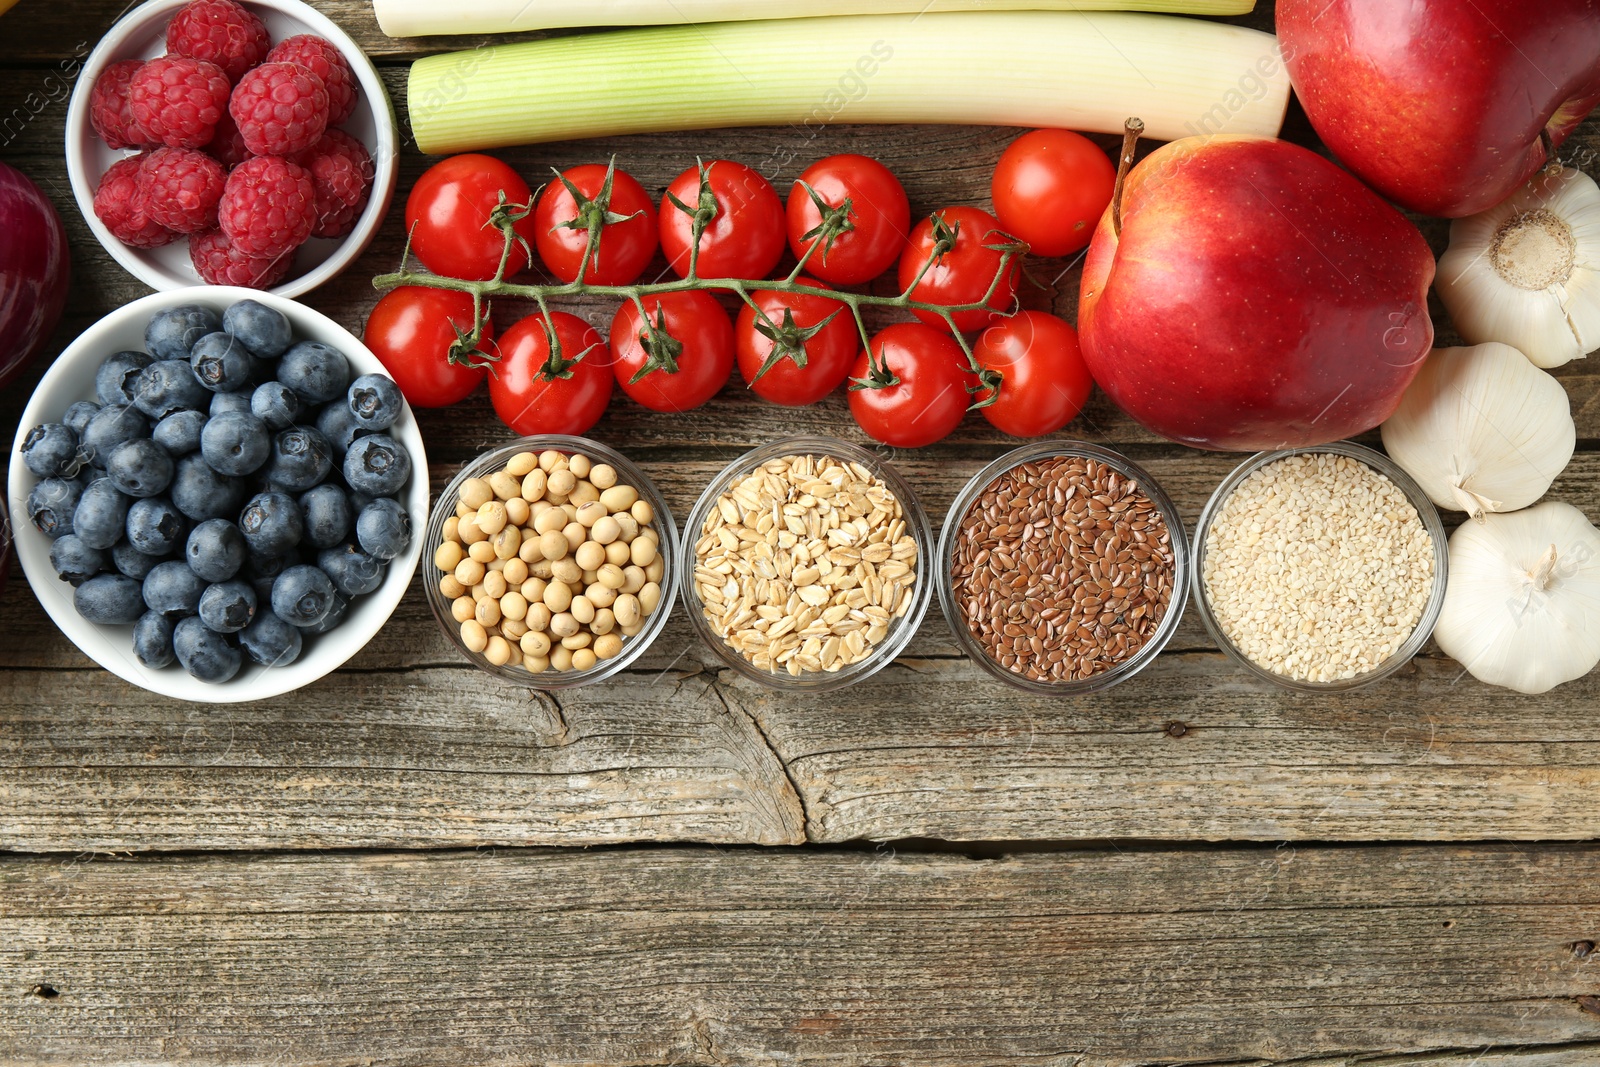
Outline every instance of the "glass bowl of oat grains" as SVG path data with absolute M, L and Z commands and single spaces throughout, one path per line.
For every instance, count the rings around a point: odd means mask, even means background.
M 910 486 L 889 463 L 866 449 L 826 436 L 796 436 L 778 440 L 743 455 L 714 478 L 689 514 L 681 544 L 684 604 L 692 625 L 708 645 L 739 674 L 775 689 L 822 693 L 860 682 L 890 663 L 909 643 L 931 599 L 933 538 L 928 519 Z
M 1407 664 L 1429 639 L 1442 607 L 1447 576 L 1448 544 L 1438 512 L 1422 489 L 1385 455 L 1348 441 L 1257 455 L 1240 465 L 1217 489 L 1200 517 L 1195 536 L 1194 595 L 1205 626 L 1223 650 L 1255 675 L 1292 689 L 1314 692 L 1350 689 L 1385 678 Z

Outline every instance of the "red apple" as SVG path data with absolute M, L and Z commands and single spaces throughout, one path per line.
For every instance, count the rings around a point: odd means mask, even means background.
M 1600 0 L 1279 0 L 1275 23 L 1294 88 L 1318 134 L 1339 159 L 1378 191 L 1407 208 L 1431 215 L 1460 218 L 1495 206 L 1528 180 L 1549 159 L 1541 134 L 1557 147 L 1600 100 Z
M 1121 202 L 1120 236 L 1111 210 L 1100 220 L 1085 262 L 1079 308 L 1080 342 L 1090 373 L 1112 399 L 1142 425 L 1174 441 L 1203 448 L 1252 451 L 1328 443 L 1366 431 L 1388 418 L 1431 348 L 1433 332 L 1425 301 L 1435 262 L 1418 228 L 1348 173 L 1308 149 L 1269 138 L 1223 135 L 1187 138 L 1159 148 L 1129 173 Z

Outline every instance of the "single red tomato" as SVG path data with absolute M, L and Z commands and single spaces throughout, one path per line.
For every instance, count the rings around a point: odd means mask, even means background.
M 1016 437 L 1035 437 L 1053 433 L 1069 423 L 1082 408 L 1092 388 L 1092 380 L 1080 353 L 1077 333 L 1071 325 L 1054 315 L 1026 310 L 983 331 L 972 348 L 980 370 L 980 384 L 986 387 L 974 396 L 980 411 L 996 429 Z
M 547 317 L 539 312 L 520 320 L 503 334 L 498 343 L 500 358 L 489 380 L 491 401 L 500 420 L 520 434 L 583 434 L 597 422 L 608 404 L 615 383 L 609 364 L 609 351 L 597 330 L 578 316 L 556 311 Z
M 906 193 L 896 176 L 880 162 L 862 155 L 840 154 L 821 159 L 806 169 L 794 183 L 787 204 L 788 242 L 797 259 L 803 259 L 814 244 L 821 244 L 804 263 L 806 271 L 838 286 L 869 282 L 892 267 L 907 242 L 910 226 L 910 210 Z
M 910 289 L 913 300 L 950 307 L 983 304 L 994 311 L 977 308 L 953 313 L 954 325 L 963 333 L 982 329 L 1013 304 L 1019 275 L 1019 253 L 1013 253 L 1002 275 L 1003 247 L 1014 240 L 1000 229 L 997 219 L 978 208 L 959 206 L 943 209 L 917 224 L 901 256 L 898 275 L 901 291 Z M 926 309 L 913 309 L 917 318 L 930 326 L 948 329 L 942 316 Z
M 628 172 L 592 163 L 570 168 L 549 184 L 539 198 L 534 215 L 537 251 L 546 268 L 563 283 L 575 282 L 592 231 L 599 232 L 597 251 L 584 274 L 585 283 L 600 285 L 628 285 L 638 278 L 653 257 L 657 246 L 657 223 L 655 206 L 642 186 Z
M 380 299 L 367 320 L 363 340 L 384 365 L 412 407 L 427 408 L 450 406 L 470 395 L 484 379 L 489 358 L 483 353 L 493 353 L 494 326 L 485 311 L 482 334 L 476 351 L 464 344 L 463 335 L 471 332 L 474 320 L 473 298 L 466 293 L 420 286 L 406 286 L 393 290 Z
M 785 406 L 803 406 L 815 403 L 834 391 L 847 377 L 860 347 L 851 310 L 841 302 L 805 293 L 757 291 L 751 297 L 760 314 L 747 303 L 741 310 L 735 328 L 738 364 L 742 376 L 752 391 L 767 400 Z M 828 292 L 822 283 L 802 278 L 799 283 Z
M 531 211 L 516 220 L 516 210 L 529 208 L 533 196 L 527 184 L 508 164 L 487 155 L 466 154 L 450 157 L 431 167 L 418 180 L 406 201 L 405 222 L 412 252 L 433 273 L 468 280 L 487 280 L 494 277 L 506 250 L 503 232 L 492 220 L 498 214 L 511 218 L 514 231 L 528 242 L 536 237 Z M 513 244 L 506 267 L 505 277 L 513 276 L 528 265 L 528 254 L 520 242 Z
M 1006 231 L 1027 242 L 1034 253 L 1047 256 L 1066 256 L 1087 246 L 1113 194 L 1117 170 L 1104 150 L 1087 138 L 1065 129 L 1040 129 L 1021 136 L 1008 147 L 998 161 L 991 183 L 992 198 L 1000 224 Z
M 659 214 L 660 244 L 671 266 L 680 277 L 688 277 L 693 241 L 693 227 L 697 218 L 704 220 L 695 267 L 697 277 L 759 279 L 770 273 L 780 260 L 786 242 L 783 204 L 767 179 L 748 166 L 725 160 L 716 160 L 682 172 L 668 187 Z M 702 174 L 707 188 L 701 190 Z
M 622 304 L 614 318 L 610 337 L 615 379 L 627 395 L 648 409 L 664 412 L 684 412 L 704 405 L 728 381 L 734 361 L 734 328 L 726 312 L 706 290 L 689 290 L 642 297 L 647 318 L 641 318 L 638 304 L 630 300 Z
M 915 448 L 928 445 L 947 437 L 959 424 L 970 403 L 970 390 L 976 382 L 967 365 L 966 355 L 949 333 L 918 323 L 896 323 L 879 332 L 859 356 L 853 371 L 849 399 L 852 414 L 865 433 L 877 440 L 895 447 Z

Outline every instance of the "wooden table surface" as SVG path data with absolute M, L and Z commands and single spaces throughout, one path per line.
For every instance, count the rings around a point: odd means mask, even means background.
M 903 657 L 868 683 L 822 698 L 777 697 L 726 670 L 677 618 L 640 664 L 613 682 L 554 697 L 490 683 L 456 656 L 415 588 L 377 639 L 344 669 L 296 695 L 244 706 L 190 706 L 141 692 L 96 668 L 48 622 L 14 566 L 0 614 L 0 1056 L 4 1064 L 905 1064 L 1403 1064 L 1409 1067 L 1576 1067 L 1600 1064 L 1600 850 L 1593 845 L 1600 783 L 1600 672 L 1534 699 L 1479 685 L 1433 648 L 1385 683 L 1344 696 L 1295 696 L 1250 680 L 1215 649 L 1191 612 L 1168 651 L 1141 677 L 1093 700 L 1041 700 L 1001 687 L 960 656 L 936 609 Z M 903 177 L 918 214 L 950 202 L 987 202 L 987 174 L 1014 130 L 967 127 L 864 127 L 839 124 L 555 144 L 504 153 L 529 177 L 612 154 L 655 193 L 697 155 L 743 159 L 783 183 L 813 158 L 841 150 L 877 154 Z M 50 355 L 98 317 L 145 291 L 97 246 L 69 194 L 61 151 L 67 94 L 83 57 L 122 9 L 117 0 L 25 1 L 0 22 L 0 156 L 35 178 L 54 198 L 73 242 L 74 293 Z M 777 410 L 730 386 L 700 414 L 653 415 L 619 398 L 593 433 L 641 461 L 682 515 L 711 473 L 752 445 L 803 430 L 860 439 L 839 396 L 809 411 Z M 1213 487 L 1239 459 L 1164 445 L 1097 397 L 1070 432 L 1122 448 L 1150 468 L 1192 523 Z M 946 443 L 895 458 L 933 513 L 942 516 L 960 483 L 1009 444 L 973 416 Z M 1556 372 L 1572 397 L 1580 450 L 1551 493 L 1600 519 L 1600 377 L 1582 362 Z M 510 438 L 481 395 L 422 420 L 435 488 L 478 451 Z M 403 241 L 397 210 L 366 257 L 307 301 L 358 332 Z M 374 55 L 403 117 L 407 62 L 471 39 L 388 40 L 364 0 L 315 0 Z M 1039 261 L 1027 303 L 1073 316 L 1079 271 L 1066 261 Z M 46 358 L 0 400 L 0 438 L 9 439 Z M 1600 121 L 1590 119 L 1563 154 L 1600 175 Z M 427 163 L 409 148 L 402 159 L 401 195 Z M 1295 107 L 1285 136 L 1316 143 Z M 613 309 L 594 302 L 574 309 L 605 325 Z M 1447 225 L 1420 219 L 1437 252 Z M 1436 305 L 1441 345 L 1456 341 Z M 1245 23 L 1271 28 L 1270 4 Z

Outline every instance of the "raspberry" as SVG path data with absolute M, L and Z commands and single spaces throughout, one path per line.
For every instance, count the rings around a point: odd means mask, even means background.
M 309 69 L 322 79 L 329 95 L 329 126 L 338 126 L 345 122 L 353 112 L 359 95 L 359 86 L 347 60 L 335 45 L 323 38 L 312 35 L 298 35 L 285 39 L 273 48 L 266 58 L 266 62 L 283 62 L 299 64 Z
M 200 148 L 212 140 L 217 122 L 228 101 L 230 85 L 226 74 L 216 64 L 188 58 L 167 56 L 148 61 L 135 72 L 129 87 L 129 110 L 137 128 L 145 134 L 148 141 L 173 147 Z
M 274 258 L 260 258 L 243 255 L 221 232 L 213 232 L 190 238 L 190 259 L 203 282 L 215 285 L 231 285 L 257 289 L 269 289 L 277 285 L 287 276 L 293 261 L 292 253 L 286 253 Z
M 151 219 L 147 211 L 147 201 L 140 179 L 143 160 L 147 157 L 140 155 L 119 160 L 106 171 L 96 192 L 93 203 L 95 214 L 117 239 L 129 246 L 141 248 L 155 248 L 171 243 L 179 235 Z
M 321 238 L 338 238 L 350 233 L 357 217 L 366 204 L 373 182 L 374 170 L 370 154 L 358 140 L 340 130 L 329 130 L 315 146 L 295 157 L 295 161 L 310 171 L 315 184 L 317 221 L 311 235 Z
M 225 110 L 218 121 L 213 139 L 206 150 L 209 154 L 229 170 L 251 157 L 251 153 L 245 145 L 231 114 Z
M 263 63 L 244 75 L 235 89 L 228 106 L 247 148 L 255 155 L 291 155 L 309 148 L 319 140 L 328 125 L 329 111 L 328 95 L 322 79 L 308 69 L 297 64 Z
M 205 153 L 194 149 L 160 148 L 143 156 L 140 173 L 148 214 L 152 220 L 178 233 L 191 234 L 214 228 L 217 221 L 217 206 L 224 188 L 226 173 L 220 163 Z
M 173 17 L 167 26 L 166 43 L 168 54 L 207 61 L 222 68 L 231 82 L 236 82 L 246 71 L 263 61 L 271 46 L 271 39 L 262 21 L 234 0 L 192 0 Z
M 228 177 L 219 208 L 220 229 L 242 255 L 257 258 L 276 258 L 299 246 L 308 238 L 316 222 L 315 185 L 309 172 L 298 164 L 277 156 L 260 156 L 239 164 Z
M 97 134 L 110 148 L 119 150 L 132 147 L 141 147 L 144 142 L 143 132 L 137 129 L 129 109 L 128 89 L 134 75 L 143 65 L 142 60 L 129 60 L 110 64 L 95 82 L 90 99 L 91 125 Z

